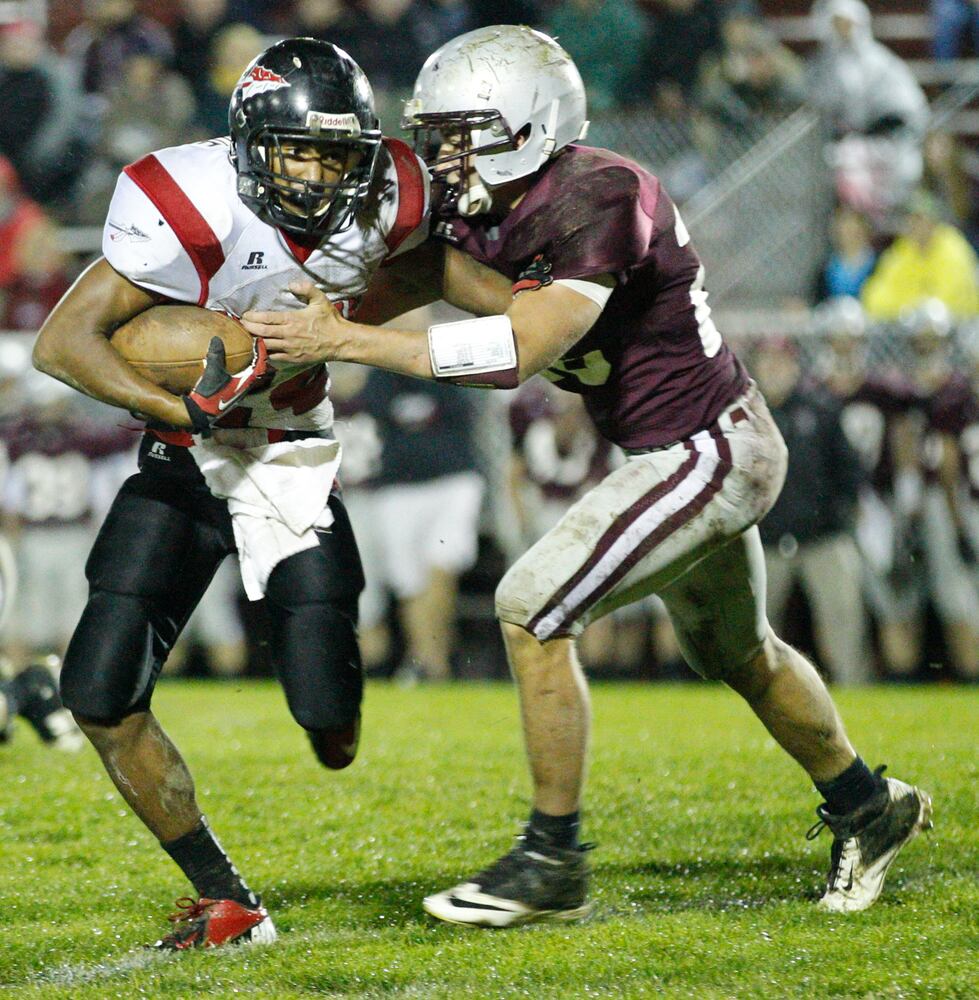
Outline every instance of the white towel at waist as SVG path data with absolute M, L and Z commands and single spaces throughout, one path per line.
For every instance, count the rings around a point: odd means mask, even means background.
M 269 576 L 276 565 L 287 557 L 318 545 L 315 528 L 328 528 L 334 520 L 328 502 L 341 460 L 341 450 L 338 440 L 323 438 L 308 438 L 244 448 L 220 443 L 212 439 L 198 439 L 192 452 L 211 492 L 227 501 L 237 545 L 243 583 L 249 600 L 258 600 L 264 595 Z

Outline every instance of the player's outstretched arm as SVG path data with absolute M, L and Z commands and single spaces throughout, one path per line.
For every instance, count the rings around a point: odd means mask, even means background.
M 483 371 L 471 379 L 450 372 L 446 377 L 479 386 L 513 386 L 546 368 L 586 334 L 599 317 L 602 307 L 589 297 L 561 284 L 553 284 L 512 297 L 508 281 L 505 294 L 497 280 L 487 278 L 474 289 L 471 271 L 461 267 L 455 272 L 456 288 L 450 282 L 451 271 L 447 270 L 443 293 L 448 301 L 461 305 L 468 294 L 471 311 L 479 307 L 489 316 L 504 320 L 492 329 L 472 326 L 473 348 L 483 347 L 488 337 L 499 338 L 501 353 L 512 328 L 513 358 L 510 369 L 501 369 L 499 373 Z M 306 364 L 323 360 L 335 360 L 366 364 L 421 378 L 436 378 L 431 359 L 438 353 L 432 330 L 380 329 L 360 321 L 346 321 L 311 283 L 296 283 L 289 288 L 308 303 L 304 309 L 292 312 L 247 312 L 241 319 L 247 331 L 265 339 L 271 360 Z M 615 281 L 610 275 L 589 280 L 610 287 Z M 462 329 L 461 338 L 471 335 Z M 506 307 L 495 312 L 492 306 Z
M 184 402 L 140 376 L 109 344 L 108 339 L 116 328 L 146 309 L 161 302 L 160 298 L 131 283 L 101 258 L 85 271 L 63 297 L 42 326 L 34 347 L 33 360 L 36 368 L 96 399 L 174 426 L 190 427 L 191 420 Z
M 373 276 L 368 290 L 356 313 L 357 322 L 369 325 L 380 325 L 413 310 L 443 299 L 462 309 L 480 316 L 505 313 L 512 299 L 511 282 L 505 276 L 475 261 L 467 255 L 436 240 L 429 240 L 417 248 L 401 255 L 385 265 Z
M 601 315 L 602 306 L 589 297 L 564 285 L 556 283 L 533 290 L 527 290 L 515 296 L 507 314 L 512 325 L 517 346 L 519 377 L 521 383 L 553 364 L 588 332 Z M 615 278 L 603 275 L 589 280 L 599 286 L 614 287 Z
M 372 325 L 380 325 L 417 308 L 430 304 L 442 298 L 443 272 L 445 261 L 445 246 L 430 239 L 418 247 L 395 258 L 381 267 L 372 277 L 367 292 L 357 309 L 357 321 Z

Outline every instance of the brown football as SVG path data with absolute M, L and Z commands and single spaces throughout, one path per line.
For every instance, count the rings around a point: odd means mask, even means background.
M 180 394 L 190 390 L 202 374 L 203 364 L 211 338 L 218 335 L 225 344 L 226 368 L 233 375 L 249 365 L 252 355 L 253 338 L 236 320 L 223 313 L 190 305 L 160 305 L 142 312 L 114 332 L 110 340 L 111 346 L 144 377 L 170 392 Z

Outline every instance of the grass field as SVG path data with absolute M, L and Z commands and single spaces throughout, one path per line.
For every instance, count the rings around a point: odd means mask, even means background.
M 420 998 L 735 997 L 979 997 L 979 691 L 956 689 L 876 689 L 839 695 L 854 740 L 869 763 L 888 762 L 893 773 L 928 788 L 935 798 L 935 828 L 898 857 L 881 900 L 870 912 L 845 918 L 823 915 L 812 906 L 828 862 L 829 838 L 803 839 L 819 798 L 734 696 L 717 687 L 596 686 L 595 729 L 585 837 L 594 841 L 596 915 L 580 926 L 542 926 L 497 932 L 438 924 L 422 914 L 420 897 L 480 868 L 506 849 L 529 801 L 513 690 L 505 685 L 368 690 L 361 756 L 351 769 L 335 775 L 318 768 L 272 684 L 169 683 L 158 688 L 156 711 L 191 763 L 205 810 L 230 853 L 274 915 L 281 939 L 275 946 L 158 957 L 137 947 L 159 936 L 173 900 L 189 887 L 124 805 L 90 750 L 70 759 L 42 748 L 23 726 L 0 759 L 0 993 L 20 997 L 416 997 Z

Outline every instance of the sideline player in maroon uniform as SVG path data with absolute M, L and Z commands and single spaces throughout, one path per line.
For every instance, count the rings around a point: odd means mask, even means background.
M 941 621 L 947 653 L 955 674 L 969 680 L 979 676 L 979 643 L 975 624 L 979 619 L 979 599 L 968 567 L 966 537 L 962 492 L 963 480 L 958 440 L 968 423 L 974 397 L 969 378 L 953 365 L 952 316 L 946 305 L 938 300 L 926 300 L 906 319 L 913 353 L 913 377 L 921 400 L 922 436 L 919 455 L 923 480 L 920 518 L 927 591 Z
M 898 364 L 871 363 L 866 315 L 857 299 L 842 297 L 826 301 L 818 310 L 819 329 L 828 336 L 821 383 L 840 403 L 842 428 L 863 466 L 867 479 L 859 497 L 856 536 L 863 562 L 864 591 L 878 629 L 878 643 L 885 670 L 892 676 L 908 676 L 918 668 L 921 650 L 919 614 L 924 590 L 914 557 L 914 541 L 922 494 L 915 421 L 912 412 L 918 397 L 913 382 Z
M 449 190 L 440 237 L 512 280 L 514 296 L 495 315 L 418 331 L 379 329 L 342 319 L 308 286 L 308 309 L 296 313 L 254 312 L 243 317 L 251 332 L 265 337 L 272 359 L 294 360 L 327 357 L 376 365 L 424 378 L 452 378 L 470 385 L 511 386 L 541 370 L 567 390 L 580 393 L 601 432 L 630 458 L 591 491 L 505 575 L 497 591 L 497 610 L 522 703 L 522 716 L 534 787 L 534 811 L 515 849 L 466 882 L 424 900 L 427 912 L 453 922 L 502 927 L 544 918 L 571 919 L 588 913 L 586 862 L 577 838 L 589 729 L 588 691 L 575 655 L 574 639 L 588 622 L 652 592 L 663 597 L 687 661 L 704 676 L 722 679 L 745 698 L 781 746 L 802 765 L 827 800 L 817 813 L 835 836 L 823 908 L 836 911 L 863 910 L 877 898 L 890 860 L 929 821 L 930 801 L 919 789 L 871 771 L 852 749 L 828 692 L 810 663 L 771 633 L 765 617 L 763 557 L 755 523 L 771 508 L 785 472 L 785 448 L 762 399 L 711 321 L 701 266 L 682 221 L 656 177 L 612 152 L 578 145 L 586 123 L 583 85 L 570 57 L 551 39 L 526 27 L 498 26 L 469 33 L 446 44 L 425 63 L 406 111 Z M 442 293 L 451 301 L 459 293 L 447 268 Z

